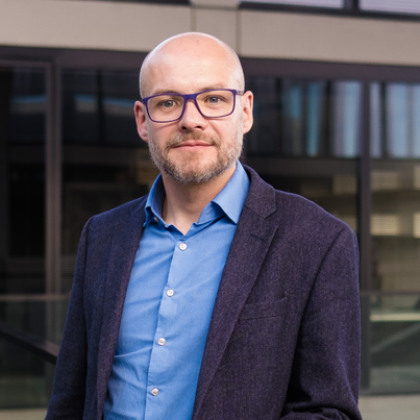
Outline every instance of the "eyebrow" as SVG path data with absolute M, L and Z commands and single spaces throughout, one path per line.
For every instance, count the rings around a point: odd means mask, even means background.
M 148 96 L 153 96 L 163 94 L 183 94 L 179 91 L 175 90 L 171 90 L 159 89 L 151 95 Z M 215 84 L 217 85 L 213 85 L 202 88 L 199 92 L 207 91 L 208 90 L 227 89 L 226 85 L 222 84 Z

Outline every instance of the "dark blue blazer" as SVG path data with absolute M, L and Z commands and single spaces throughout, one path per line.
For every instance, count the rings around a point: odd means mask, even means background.
M 251 180 L 250 190 L 231 246 L 216 299 L 200 372 L 193 415 L 193 420 L 361 419 L 357 405 L 359 378 L 360 340 L 360 322 L 358 284 L 358 249 L 355 235 L 348 226 L 313 203 L 299 196 L 277 191 L 260 179 L 252 169 L 246 168 Z M 125 295 L 130 273 L 143 228 L 146 196 L 89 219 L 83 231 L 80 242 L 74 281 L 47 419 L 70 419 L 100 420 L 118 336 Z

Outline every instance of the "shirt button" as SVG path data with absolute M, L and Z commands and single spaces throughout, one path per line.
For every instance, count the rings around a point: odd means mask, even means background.
M 158 222 L 158 218 L 156 217 L 154 217 L 154 221 L 157 222 Z
M 152 395 L 157 396 L 159 393 L 159 389 L 157 388 L 153 388 L 151 392 Z
M 179 247 L 182 251 L 186 249 L 187 249 L 187 244 L 185 243 L 181 243 L 179 246 Z
M 166 341 L 164 338 L 160 338 L 159 340 L 158 338 L 158 344 L 162 346 L 165 345 Z
M 167 296 L 172 297 L 174 294 L 174 290 L 171 289 L 167 291 Z

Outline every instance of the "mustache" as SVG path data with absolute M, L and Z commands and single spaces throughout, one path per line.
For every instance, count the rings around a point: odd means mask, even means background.
M 182 134 L 178 135 L 171 138 L 169 140 L 165 146 L 165 148 L 168 152 L 169 149 L 177 147 L 181 145 L 185 142 L 191 140 L 198 140 L 203 141 L 211 146 L 220 146 L 220 141 L 218 137 L 212 136 L 207 135 L 201 132 L 190 132 L 192 133 Z

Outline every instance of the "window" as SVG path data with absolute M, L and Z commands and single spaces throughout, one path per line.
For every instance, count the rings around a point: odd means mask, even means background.
M 344 4 L 344 0 L 242 0 L 241 3 L 251 3 L 274 4 L 289 5 L 304 6 L 320 7 L 339 8 L 343 8 Z
M 416 14 L 420 14 L 420 2 L 417 0 L 360 0 L 360 6 L 359 6 L 361 10 L 371 11 L 394 12 L 399 13 Z

